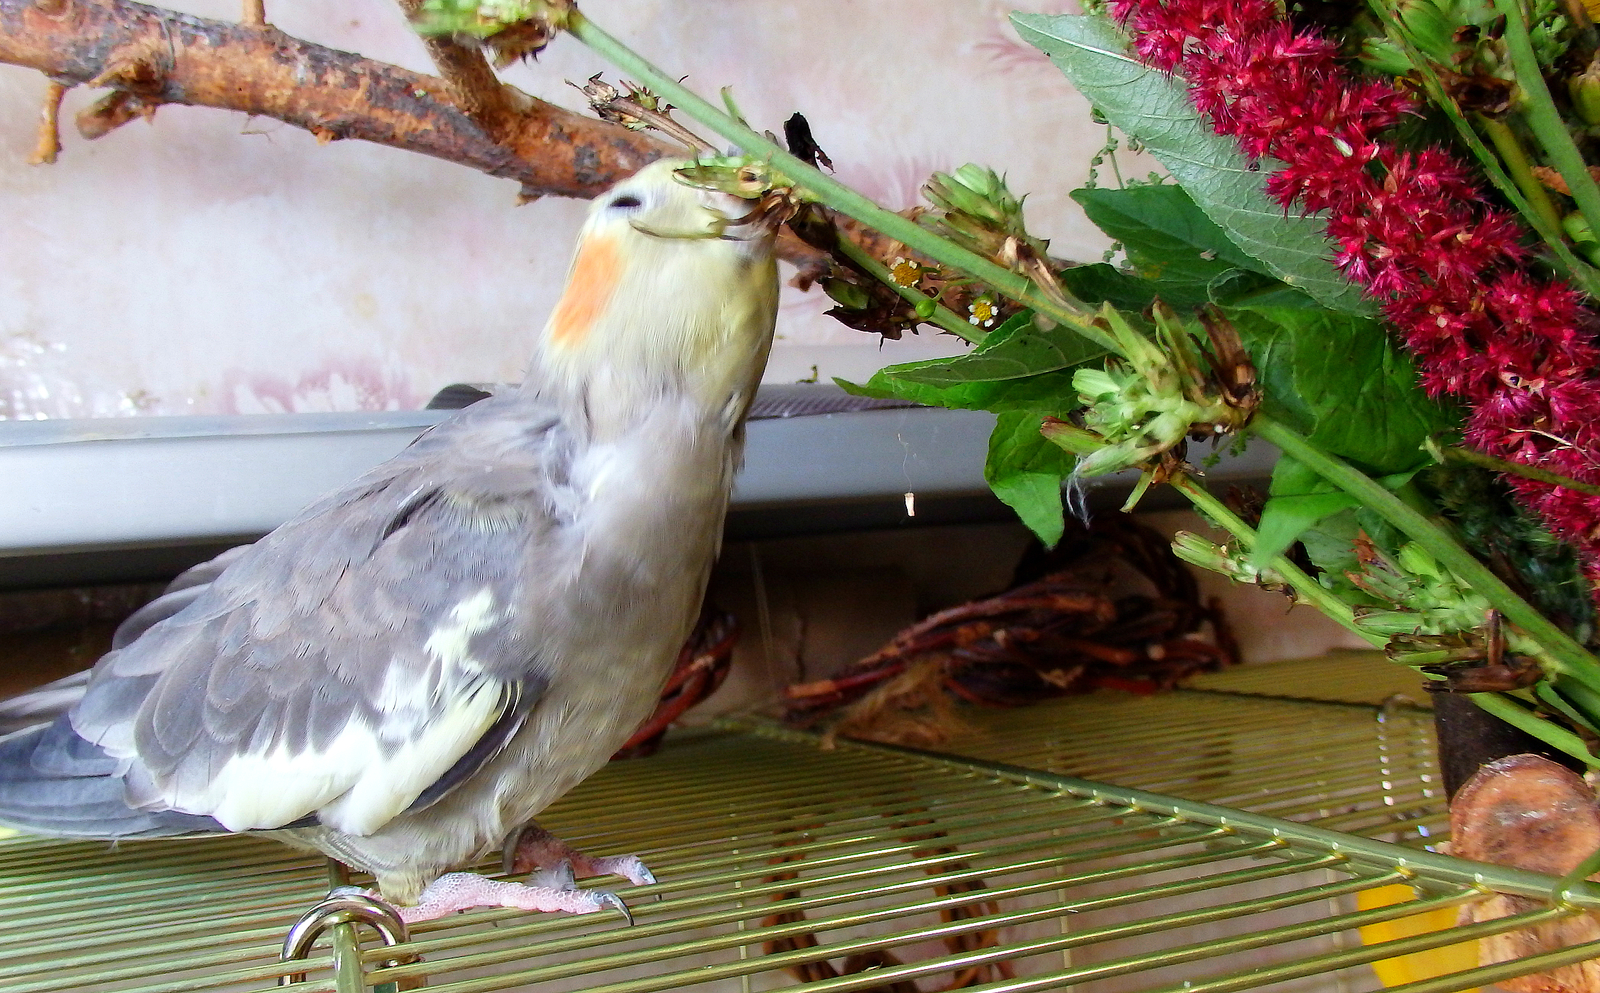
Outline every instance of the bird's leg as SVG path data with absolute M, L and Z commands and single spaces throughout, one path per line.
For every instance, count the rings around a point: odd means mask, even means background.
M 658 881 L 638 857 L 633 855 L 601 857 L 591 857 L 575 850 L 535 823 L 509 835 L 503 850 L 503 867 L 506 874 L 511 875 L 539 869 L 546 872 L 555 871 L 565 862 L 570 868 L 568 872 L 582 877 L 610 874 L 625 878 L 636 885 L 652 885 Z
M 442 918 L 454 912 L 481 907 L 519 909 L 532 911 L 583 914 L 609 909 L 616 909 L 632 924 L 632 915 L 619 897 L 609 891 L 579 889 L 569 884 L 568 888 L 524 885 L 520 883 L 489 879 L 472 873 L 456 872 L 439 877 L 425 888 L 413 906 L 394 906 L 402 920 L 409 924 Z

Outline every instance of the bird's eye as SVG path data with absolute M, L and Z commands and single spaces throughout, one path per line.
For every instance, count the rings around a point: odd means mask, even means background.
M 637 197 L 632 195 L 624 194 L 614 199 L 609 206 L 616 208 L 628 209 L 635 208 L 642 206 L 642 201 Z

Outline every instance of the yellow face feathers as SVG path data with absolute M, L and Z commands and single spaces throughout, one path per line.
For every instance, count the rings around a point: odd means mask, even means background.
M 634 397 L 686 390 L 709 404 L 723 404 L 731 393 L 752 390 L 771 341 L 778 291 L 771 227 L 762 223 L 736 224 L 753 206 L 737 197 L 684 185 L 673 174 L 683 161 L 656 161 L 595 199 L 582 231 L 566 288 L 547 324 L 534 362 L 545 380 L 583 391 L 599 381 L 619 405 Z

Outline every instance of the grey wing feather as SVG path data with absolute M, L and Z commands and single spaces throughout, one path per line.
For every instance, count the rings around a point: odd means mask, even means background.
M 81 699 L 88 682 L 89 672 L 85 670 L 59 679 L 9 699 L 0 702 L 0 737 L 49 722 L 64 714 Z
M 247 544 L 228 549 L 218 555 L 183 572 L 169 583 L 161 595 L 143 606 L 119 624 L 113 635 L 112 648 L 119 649 L 134 641 L 156 623 L 176 614 L 200 596 L 218 576 L 247 552 L 251 545 Z
M 169 811 L 150 812 L 133 809 L 126 803 L 116 761 L 74 733 L 64 719 L 0 739 L 0 822 L 35 833 L 57 836 L 99 838 L 153 837 L 222 831 L 226 829 L 212 818 Z
M 551 490 L 564 475 L 565 440 L 553 415 L 530 416 L 529 399 L 495 397 L 430 430 L 404 453 L 233 557 L 220 573 L 165 596 L 199 591 L 179 609 L 152 621 L 133 639 L 101 660 L 70 720 L 70 729 L 116 767 L 100 776 L 126 792 L 126 806 L 214 818 L 233 830 L 278 827 L 317 811 L 324 824 L 365 834 L 414 804 L 435 801 L 495 754 L 544 690 L 535 626 L 517 605 L 528 542 L 548 541 L 558 522 Z M 0 822 L 15 823 L 16 786 L 0 797 Z
M 113 634 L 111 649 L 120 649 L 134 641 L 154 624 L 175 614 L 194 601 L 217 576 L 240 557 L 250 546 L 241 544 L 183 572 L 168 585 L 160 596 L 139 608 L 120 623 Z M 0 702 L 0 736 L 49 722 L 66 713 L 81 700 L 88 685 L 90 671 L 85 669 Z

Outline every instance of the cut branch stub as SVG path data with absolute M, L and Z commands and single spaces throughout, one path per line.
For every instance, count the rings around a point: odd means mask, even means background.
M 61 148 L 59 137 L 59 111 L 68 86 L 53 81 L 48 84 L 46 93 L 41 109 L 36 147 L 29 159 L 29 163 L 35 165 L 54 163 Z

